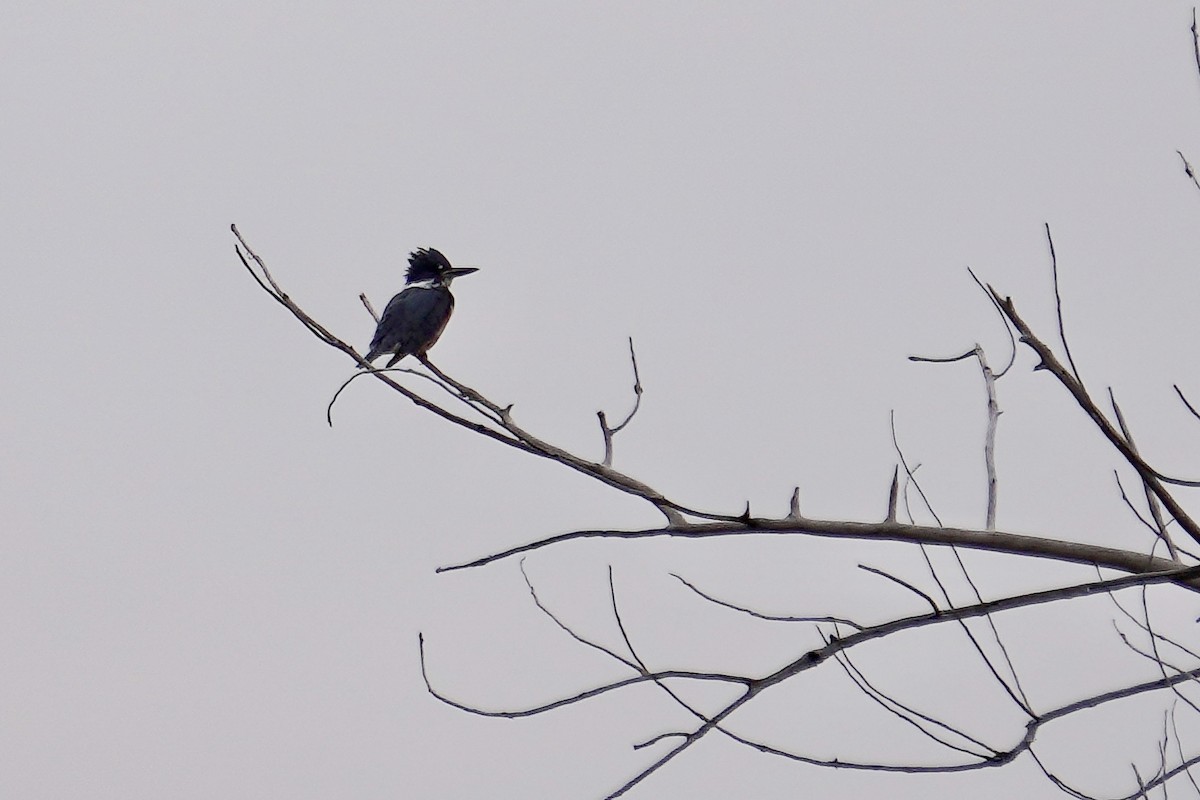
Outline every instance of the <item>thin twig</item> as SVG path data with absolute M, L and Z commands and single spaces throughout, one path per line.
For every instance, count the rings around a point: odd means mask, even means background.
M 878 575 L 895 583 L 907 589 L 922 598 L 928 603 L 935 614 L 942 611 L 932 597 L 910 583 L 879 569 L 865 565 L 859 563 L 858 568 L 870 573 Z
M 1000 372 L 995 374 L 995 379 L 1002 378 L 1014 365 L 1016 357 L 1016 341 L 1011 329 L 1006 320 L 1002 310 L 983 282 L 979 279 L 973 271 L 968 266 L 967 271 L 979 289 L 988 299 L 997 314 L 1003 329 L 1007 334 L 1010 345 L 1010 354 L 1007 364 Z
M 376 311 L 365 293 L 360 293 L 359 298 L 361 302 L 373 319 L 377 325 L 380 321 L 380 317 Z
M 893 446 L 902 467 L 906 473 L 909 481 L 917 490 L 928 513 L 932 516 L 938 527 L 942 527 L 942 523 L 920 484 L 915 477 L 915 468 L 910 468 L 899 444 L 895 421 L 895 413 L 894 408 L 890 413 L 889 421 Z
M 493 414 L 491 410 L 475 403 L 435 377 L 407 367 L 400 367 L 378 368 L 372 368 L 357 371 L 344 381 L 335 392 L 327 405 L 326 414 L 327 424 L 332 428 L 332 408 L 343 392 L 354 380 L 363 376 L 385 373 L 400 373 L 413 375 L 428 381 L 463 403 L 492 422 L 503 427 L 503 421 Z
M 1013 702 L 1029 716 L 1033 716 L 1031 705 L 1020 683 L 1019 677 L 993 620 L 988 616 L 987 621 L 995 641 L 1012 679 L 1012 685 L 1002 676 L 990 657 L 965 621 L 960 622 L 961 629 L 984 663 L 986 667 Z M 891 430 L 894 449 L 917 489 L 928 511 L 941 526 L 941 521 L 913 475 L 914 470 L 908 470 L 907 461 L 899 444 L 893 414 Z M 941 592 L 946 605 L 952 609 L 954 604 L 946 587 L 937 572 L 925 544 L 919 544 L 920 549 L 931 576 Z M 959 553 L 955 547 L 950 547 L 963 575 L 978 601 L 982 603 L 982 598 Z M 994 381 L 988 386 L 989 418 L 992 419 L 994 400 Z M 994 517 L 994 494 L 989 495 L 989 510 Z M 995 427 L 989 425 L 989 437 L 994 437 Z M 985 453 L 989 451 L 988 439 L 985 443 Z M 999 411 L 997 406 L 993 412 L 998 417 Z M 994 465 L 991 471 L 994 480 Z
M 579 634 L 561 620 L 546 606 L 542 602 L 535 589 L 525 569 L 525 559 L 520 559 L 519 568 L 533 601 L 538 609 L 555 623 L 562 630 L 578 642 L 605 654 L 618 661 L 627 667 L 642 674 L 646 674 L 646 670 L 642 669 L 640 665 L 624 657 L 610 648 L 590 640 Z
M 1173 388 L 1185 406 L 1192 415 L 1200 421 L 1200 413 L 1189 401 L 1177 384 L 1173 384 Z
M 1151 533 L 1157 540 L 1159 537 L 1159 531 L 1151 521 L 1146 519 L 1134 505 L 1128 496 L 1123 486 L 1118 470 L 1114 469 L 1113 474 L 1118 487 L 1120 496 L 1127 507 L 1134 515 Z
M 612 612 L 622 638 L 633 660 L 636 664 L 641 674 L 651 674 L 645 663 L 633 645 L 619 610 L 615 588 L 612 565 L 608 566 L 608 578 L 611 607 Z M 665 693 L 680 706 L 698 719 L 703 723 L 709 723 L 709 717 L 687 702 L 676 692 L 659 679 L 653 682 Z M 728 735 L 727 731 L 717 726 L 717 730 Z
M 706 723 L 689 734 L 681 743 L 630 779 L 606 798 L 614 798 L 622 795 L 661 768 L 701 739 L 739 709 L 767 689 L 821 663 L 849 646 L 884 635 L 882 629 L 889 626 L 881 626 L 833 641 L 819 650 L 811 651 L 768 676 L 751 682 L 745 693 L 740 695 Z M 1029 751 L 1038 731 L 1046 724 L 1084 710 L 1148 692 L 1157 691 L 1200 676 L 1200 668 L 1191 672 L 1166 679 L 1161 678 L 1095 695 L 1034 716 L 1027 722 L 1025 735 L 1016 746 L 988 761 L 965 764 L 928 767 L 891 767 L 871 766 L 866 769 L 912 772 L 958 772 L 998 766 L 1008 763 L 1020 753 Z M 970 616 L 994 613 L 1005 600 L 976 607 Z M 927 615 L 923 619 L 943 620 L 962 615 L 962 609 L 943 612 L 945 616 Z M 835 765 L 844 768 L 854 766 L 838 760 Z M 1200 574 L 1200 567 L 1175 571 L 1180 574 L 1194 569 Z M 766 752 L 779 753 L 775 748 L 759 748 Z M 1170 779 L 1171 771 L 1163 779 Z
M 604 442 L 604 459 L 602 463 L 606 467 L 611 467 L 613 456 L 613 437 L 627 426 L 639 409 L 643 393 L 632 337 L 628 337 L 634 380 L 633 390 L 635 397 L 635 402 L 632 409 L 621 423 L 611 428 L 608 424 L 606 414 L 602 410 L 597 412 Z
M 1062 310 L 1062 305 L 1059 287 L 1057 258 L 1051 233 L 1049 223 L 1044 223 L 1052 264 L 1052 277 L 1058 327 L 1060 338 L 1071 372 L 1081 387 L 1083 384 L 1073 359 L 1065 332 Z
M 899 701 L 877 688 L 853 662 L 847 652 L 841 652 L 834 657 L 850 679 L 866 696 L 888 712 L 905 722 L 933 741 L 949 749 L 983 760 L 992 759 L 1001 752 L 971 735 Z M 977 746 L 987 752 L 981 753 L 948 741 L 939 734 L 929 729 L 923 723 L 937 727 Z
M 830 623 L 847 626 L 859 630 L 864 630 L 863 626 L 849 619 L 829 616 L 804 616 L 774 615 L 761 612 L 720 599 L 705 592 L 676 573 L 668 573 L 690 590 L 704 599 L 717 605 L 740 612 L 761 620 L 777 622 Z
M 1163 518 L 1159 501 L 1147 483 L 1143 481 L 1144 494 L 1151 516 L 1154 521 L 1156 535 L 1165 544 L 1171 559 L 1179 561 L 1179 554 L 1170 536 Z M 1109 387 L 1108 392 L 1110 403 L 1122 435 L 1133 453 L 1138 454 L 1137 446 L 1111 387 Z
M 740 676 L 684 671 L 665 671 L 658 673 L 640 674 L 613 682 L 544 704 L 524 709 L 510 710 L 487 710 L 455 700 L 434 688 L 428 674 L 423 633 L 419 633 L 419 656 L 422 678 L 430 695 L 445 704 L 474 715 L 512 719 L 535 716 L 631 686 L 669 679 L 682 679 L 743 685 L 748 681 Z
M 1180 762 L 1185 762 L 1185 757 L 1179 731 L 1176 722 L 1176 704 L 1173 703 L 1170 710 L 1170 722 L 1174 735 L 1177 756 Z M 1191 773 L 1190 769 L 1186 769 L 1185 774 L 1197 795 L 1200 795 L 1200 785 Z
M 1159 639 L 1174 644 L 1170 639 L 1157 633 L 1153 628 L 1150 618 L 1148 600 L 1148 587 L 1142 586 L 1138 593 L 1140 597 L 1142 610 L 1142 620 L 1139 624 L 1148 635 L 1152 653 L 1153 659 L 1159 668 L 1161 674 L 1164 679 L 1168 677 L 1167 664 L 1159 648 Z M 1173 686 L 1172 690 L 1178 699 L 1182 700 L 1190 706 L 1198 713 L 1200 713 L 1200 707 L 1183 695 L 1181 689 L 1177 686 Z M 1177 672 L 1184 671 L 1171 665 L 1171 668 Z
M 1108 593 L 1109 599 L 1122 615 L 1131 623 L 1146 633 L 1151 644 L 1152 653 L 1148 653 L 1133 645 L 1120 629 L 1113 623 L 1119 637 L 1129 650 L 1155 663 L 1163 677 L 1168 677 L 1165 669 L 1168 665 L 1176 672 L 1183 672 L 1181 668 L 1167 663 L 1158 648 L 1158 641 L 1177 649 L 1194 660 L 1200 660 L 1200 655 L 1179 642 L 1156 631 L 1150 626 L 1148 608 L 1146 601 L 1146 587 L 1142 587 L 1141 594 L 1144 622 L 1127 610 L 1113 593 Z M 1172 688 L 1173 693 L 1195 711 L 1200 714 L 1200 707 L 1184 695 L 1178 686 Z

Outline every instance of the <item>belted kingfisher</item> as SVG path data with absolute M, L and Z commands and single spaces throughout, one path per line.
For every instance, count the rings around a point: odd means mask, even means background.
M 422 249 L 411 252 L 406 277 L 406 288 L 389 301 L 378 323 L 365 360 L 371 362 L 384 354 L 393 354 L 385 367 L 391 367 L 408 354 L 423 357 L 439 338 L 452 314 L 454 299 L 449 288 L 453 279 L 478 271 L 474 267 L 454 268 L 442 253 L 435 249 Z

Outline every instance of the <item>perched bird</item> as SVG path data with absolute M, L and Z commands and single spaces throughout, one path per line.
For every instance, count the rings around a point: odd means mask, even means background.
M 391 367 L 407 355 L 422 357 L 435 344 L 450 318 L 454 305 L 454 299 L 449 287 L 453 279 L 478 271 L 474 267 L 454 268 L 441 252 L 432 248 L 416 250 L 410 254 L 405 288 L 391 299 L 385 307 L 364 360 L 371 362 L 384 354 L 393 354 L 386 366 Z

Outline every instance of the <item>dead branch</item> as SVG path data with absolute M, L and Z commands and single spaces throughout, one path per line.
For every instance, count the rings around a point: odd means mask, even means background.
M 583 529 L 551 536 L 465 562 L 436 568 L 440 572 L 479 567 L 499 560 L 576 540 L 597 538 L 631 540 L 666 537 L 684 540 L 697 540 L 730 536 L 805 536 L 903 542 L 931 545 L 951 545 L 1021 556 L 1044 558 L 1087 565 L 1096 565 L 1130 573 L 1156 572 L 1179 567 L 1177 563 L 1167 559 L 1113 548 L 998 531 L 986 532 L 957 528 L 910 525 L 899 523 L 866 523 L 850 521 L 821 520 L 755 519 L 747 523 L 693 523 L 682 529 L 668 527 L 638 530 Z M 1200 591 L 1198 582 L 1188 587 Z
M 1092 400 L 1084 387 L 1074 375 L 1066 370 L 1053 353 L 1033 332 L 1029 326 L 1018 314 L 1011 297 L 1002 297 L 993 287 L 989 289 L 1020 336 L 1020 341 L 1030 347 L 1041 360 L 1036 369 L 1046 369 L 1065 387 L 1082 409 L 1127 462 L 1132 466 L 1153 493 L 1189 536 L 1200 543 L 1200 528 L 1166 489 L 1160 476 L 1129 444 L 1114 427 Z
M 606 450 L 602 463 L 590 461 L 537 437 L 513 420 L 513 404 L 501 405 L 420 357 L 428 373 L 411 369 L 374 369 L 354 348 L 321 325 L 291 299 L 234 226 L 236 255 L 258 285 L 322 342 L 347 354 L 362 370 L 340 386 L 334 400 L 359 376 L 372 376 L 419 408 L 448 422 L 525 453 L 548 459 L 653 505 L 667 520 L 665 527 L 630 531 L 579 529 L 438 570 L 465 569 L 580 538 L 640 539 L 667 536 L 690 540 L 733 535 L 795 535 L 905 542 L 920 546 L 944 600 L 943 604 L 908 582 L 877 568 L 863 567 L 914 592 L 930 604 L 931 612 L 865 625 L 832 616 L 771 616 L 716 598 L 677 578 L 702 599 L 762 619 L 833 624 L 837 636 L 822 634 L 823 646 L 797 654 L 789 662 L 754 677 L 688 669 L 651 670 L 636 650 L 618 602 L 611 567 L 608 575 L 611 610 L 628 656 L 578 633 L 542 602 L 522 563 L 521 571 L 534 605 L 572 639 L 608 656 L 633 675 L 525 709 L 490 711 L 458 701 L 434 689 L 427 670 L 424 637 L 418 637 L 422 677 L 432 697 L 468 713 L 507 718 L 540 714 L 638 684 L 653 683 L 696 719 L 695 729 L 657 735 L 637 747 L 678 739 L 672 748 L 609 796 L 618 797 L 715 730 L 747 747 L 801 762 L 838 768 L 921 773 L 956 772 L 1001 766 L 1028 752 L 1051 782 L 1075 796 L 1086 797 L 1047 769 L 1032 748 L 1038 730 L 1057 719 L 1140 694 L 1168 688 L 1188 703 L 1178 686 L 1200 676 L 1200 668 L 1188 670 L 1168 664 L 1157 645 L 1167 639 L 1153 630 L 1143 597 L 1144 628 L 1150 636 L 1151 650 L 1142 653 L 1161 667 L 1158 679 L 1121 688 L 1037 713 L 1017 681 L 1017 673 L 993 621 L 993 615 L 1019 608 L 1167 582 L 1200 591 L 1200 566 L 1183 567 L 1158 504 L 1194 539 L 1200 542 L 1200 528 L 1182 509 L 1164 484 L 1197 484 L 1161 475 L 1140 456 L 1121 410 L 1112 399 L 1115 427 L 1091 399 L 1080 378 L 1065 337 L 1054 243 L 1045 227 L 1053 265 L 1057 322 L 1068 366 L 1064 367 L 1018 315 L 1012 300 L 986 286 L 990 302 L 1007 321 L 1006 332 L 1034 350 L 1044 368 L 1059 381 L 1142 479 L 1155 531 L 1167 545 L 1170 558 L 1081 543 L 996 530 L 995 435 L 1000 412 L 994 383 L 1015 363 L 1015 342 L 1007 367 L 994 374 L 980 345 L 951 358 L 916 358 L 912 360 L 946 363 L 975 358 L 984 379 L 988 418 L 983 451 L 988 483 L 984 531 L 944 526 L 899 447 L 893 419 L 892 435 L 899 462 L 894 472 L 884 521 L 868 522 L 806 519 L 799 512 L 799 489 L 794 490 L 786 518 L 752 517 L 749 504 L 741 514 L 708 513 L 672 501 L 649 485 L 612 468 L 614 436 L 627 426 L 639 409 L 643 393 L 632 339 L 629 351 L 634 375 L 634 406 L 621 423 L 611 427 L 603 411 L 597 413 Z M 729 717 L 766 690 L 817 667 L 833 658 L 867 697 L 935 741 L 969 761 L 919 766 L 819 759 L 752 740 L 728 728 Z M 960 625 L 998 683 L 1030 718 L 1017 742 L 1003 750 L 992 746 L 881 691 L 850 659 L 849 650 L 867 642 L 946 622 Z M 1093 565 L 1129 573 L 1123 577 L 984 601 L 956 547 Z M 690 705 L 668 683 L 674 681 L 718 682 L 743 688 L 738 696 L 712 712 Z M 975 599 L 956 608 L 925 547 L 950 546 Z M 1153 775 L 1136 775 L 1140 794 L 1162 785 L 1200 760 L 1179 758 L 1180 765 L 1168 770 L 1169 726 L 1164 715 L 1164 737 L 1159 747 L 1159 764 Z M 903 498 L 907 509 L 907 487 L 914 486 L 936 526 L 898 522 L 901 467 L 905 475 Z M 410 375 L 429 382 L 484 420 L 478 422 L 412 390 L 396 378 Z M 1010 677 L 1004 677 L 966 623 L 982 616 L 988 621 Z M 377 316 L 367 298 L 360 298 L 370 314 Z M 837 625 L 855 628 L 843 638 Z

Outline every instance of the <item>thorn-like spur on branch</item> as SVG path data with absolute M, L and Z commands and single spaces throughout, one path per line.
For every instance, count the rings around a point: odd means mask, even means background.
M 634 379 L 633 389 L 635 397 L 635 402 L 631 410 L 622 422 L 615 426 L 609 427 L 605 411 L 598 411 L 597 415 L 601 428 L 604 444 L 604 457 L 602 463 L 604 467 L 611 467 L 613 458 L 613 437 L 627 426 L 639 410 L 643 392 L 632 337 L 628 339 Z
M 1200 191 L 1200 179 L 1198 179 L 1197 175 L 1191 164 L 1181 151 L 1177 150 L 1177 153 L 1182 160 L 1186 175 L 1192 181 L 1194 186 Z
M 1193 11 L 1193 17 L 1191 29 L 1193 40 L 1194 52 L 1198 73 L 1200 73 L 1200 32 L 1198 32 L 1196 9 L 1194 6 Z
M 420 362 L 463 396 L 499 415 L 504 429 L 518 440 L 530 447 L 532 452 L 589 475 L 613 487 L 642 498 L 653 504 L 667 519 L 672 526 L 681 527 L 688 524 L 680 511 L 705 516 L 670 501 L 651 487 L 606 465 L 587 461 L 533 435 L 516 424 L 511 417 L 512 404 L 502 407 L 483 396 L 480 392 L 455 380 L 437 368 L 424 356 Z
M 1029 326 L 1016 311 L 1014 301 L 1009 297 L 1002 297 L 994 288 L 989 286 L 990 290 L 1008 319 L 1020 336 L 1020 341 L 1030 347 L 1040 359 L 1042 367 L 1048 371 L 1063 385 L 1093 422 L 1150 489 L 1189 536 L 1200 543 L 1200 528 L 1163 485 L 1163 478 L 1136 452 L 1096 405 L 1078 378 L 1064 367 L 1046 344 L 1034 334 Z
M 799 520 L 803 518 L 800 510 L 799 497 L 800 488 L 796 486 L 791 496 L 789 513 L 787 518 L 791 520 Z
M 897 509 L 899 489 L 899 466 L 895 466 L 893 476 L 890 487 L 886 518 L 886 522 L 894 525 L 897 521 Z
M 907 488 L 910 483 L 915 487 L 920 498 L 927 511 L 940 528 L 943 524 L 933 507 L 916 477 L 915 473 L 920 465 L 910 467 L 902 449 L 899 444 L 895 420 L 895 413 L 892 409 L 889 419 L 890 429 L 893 448 L 906 475 L 906 480 L 903 494 L 909 521 L 913 521 L 911 511 L 908 507 Z
M 656 735 L 642 742 L 636 743 L 631 747 L 634 751 L 648 748 L 662 741 L 673 738 L 685 738 L 688 734 L 685 732 L 669 732 Z
M 363 358 L 354 347 L 331 333 L 295 303 L 275 280 L 263 260 L 249 247 L 235 224 L 230 228 L 236 238 L 235 253 L 258 285 L 324 343 L 345 353 L 360 367 L 417 406 L 449 422 L 523 452 L 554 461 L 621 491 L 649 502 L 664 515 L 672 527 L 684 527 L 689 524 L 683 514 L 695 513 L 698 517 L 724 519 L 718 515 L 706 515 L 672 502 L 648 485 L 603 464 L 588 461 L 540 439 L 516 424 L 511 417 L 512 405 L 501 406 L 487 399 L 480 393 L 452 379 L 424 359 L 425 366 L 472 404 L 492 412 L 501 430 L 460 416 L 429 400 L 394 380 L 386 371 L 377 369 Z

